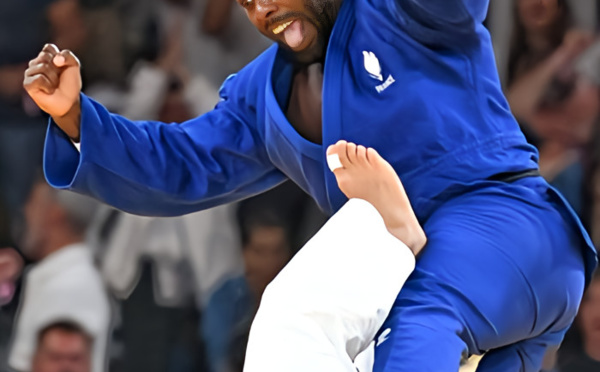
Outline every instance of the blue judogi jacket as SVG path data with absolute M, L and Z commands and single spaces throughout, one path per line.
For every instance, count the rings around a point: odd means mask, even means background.
M 180 125 L 171 125 L 149 121 L 133 122 L 111 113 L 85 95 L 81 95 L 81 154 L 57 126 L 50 124 L 45 150 L 45 173 L 51 185 L 91 195 L 125 211 L 146 215 L 179 215 L 241 199 L 271 188 L 289 178 L 312 196 L 324 211 L 332 214 L 346 201 L 325 161 L 326 147 L 342 139 L 375 148 L 397 170 L 419 220 L 424 221 L 438 205 L 463 190 L 499 173 L 537 169 L 537 152 L 524 138 L 501 90 L 489 33 L 482 24 L 487 12 L 488 0 L 344 0 L 329 41 L 324 68 L 323 99 L 323 145 L 315 144 L 301 137 L 286 119 L 285 113 L 294 67 L 275 44 L 222 85 L 220 102 L 213 111 Z

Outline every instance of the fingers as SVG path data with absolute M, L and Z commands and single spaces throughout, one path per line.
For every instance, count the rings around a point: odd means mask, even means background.
M 45 44 L 42 50 L 42 52 L 46 52 L 54 56 L 60 52 L 60 50 L 55 44 L 49 43 L 47 44 Z
M 52 85 L 57 86 L 59 85 L 59 73 L 60 73 L 59 69 L 51 64 L 47 63 L 42 63 L 31 66 L 28 70 L 28 75 L 31 76 L 39 75 L 40 74 L 45 76 L 49 80 Z
M 47 52 L 42 52 L 36 59 L 31 62 L 29 67 L 25 72 L 23 86 L 28 91 L 33 91 L 38 90 L 51 95 L 58 87 L 60 83 L 60 75 L 61 69 L 50 62 L 52 58 Z
M 53 94 L 57 87 L 57 86 L 52 84 L 50 80 L 44 75 L 40 74 L 33 76 L 27 76 L 24 81 L 24 87 L 28 92 L 37 91 L 41 91 L 49 95 Z
M 44 63 L 47 64 L 52 64 L 57 67 L 61 68 L 68 67 L 79 67 L 80 63 L 78 59 L 71 51 L 67 49 L 60 51 L 58 49 L 54 44 L 46 44 L 42 50 L 37 57 L 29 62 L 29 67 Z
M 56 45 L 52 44 L 46 44 L 36 58 L 29 62 L 29 67 L 25 72 L 23 86 L 28 91 L 41 91 L 48 94 L 53 94 L 60 84 L 60 75 L 65 68 L 72 67 L 79 67 L 80 63 L 76 56 L 69 50 L 60 51 Z
M 53 61 L 56 66 L 61 67 L 78 67 L 80 66 L 80 62 L 76 56 L 69 50 L 63 50 L 55 56 L 54 55 Z
M 55 56 L 59 54 L 59 50 L 57 46 L 53 44 L 45 44 L 45 45 L 42 50 L 35 59 L 31 60 L 29 63 L 30 67 L 37 64 L 44 63 L 50 63 Z

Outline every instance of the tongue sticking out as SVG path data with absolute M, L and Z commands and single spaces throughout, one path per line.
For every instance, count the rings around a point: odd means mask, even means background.
M 299 20 L 295 20 L 291 25 L 287 27 L 284 33 L 285 40 L 290 48 L 297 48 L 302 43 L 303 39 L 303 34 L 302 25 Z

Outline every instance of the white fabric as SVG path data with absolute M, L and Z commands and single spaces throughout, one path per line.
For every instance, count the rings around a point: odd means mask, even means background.
M 127 298 L 136 286 L 139 279 L 141 258 L 151 259 L 154 263 L 155 287 L 155 301 L 162 306 L 179 306 L 188 294 L 193 290 L 199 306 L 203 306 L 214 290 L 227 280 L 243 274 L 243 265 L 239 240 L 234 218 L 235 205 L 225 205 L 183 216 L 167 218 L 145 217 L 122 213 L 107 242 L 101 245 L 101 271 L 109 287 L 119 298 Z M 91 241 L 97 241 L 99 232 L 107 217 L 108 211 L 104 211 L 104 217 L 100 216 L 91 232 Z M 181 271 L 184 262 L 192 269 L 193 281 Z
M 340 158 L 338 154 L 330 154 L 332 155 L 327 155 L 327 158 L 326 158 L 329 169 L 333 172 L 337 169 L 342 168 L 343 168 L 343 166 L 340 160 Z
M 168 72 L 152 64 L 145 62 L 138 62 L 130 75 L 130 89 L 125 99 L 124 105 L 120 110 L 121 114 L 131 120 L 152 120 L 157 118 L 163 102 L 166 96 L 169 82 L 169 77 Z
M 53 253 L 29 270 L 25 279 L 24 297 L 21 304 L 8 365 L 19 371 L 30 371 L 31 361 L 36 349 L 38 332 L 52 323 L 63 320 L 71 321 L 82 327 L 94 340 L 92 359 L 92 372 L 101 372 L 105 370 L 106 349 L 110 325 L 110 303 L 99 273 L 94 266 L 91 250 L 82 243 L 65 247 Z
M 388 232 L 381 217 L 375 208 L 364 200 L 352 199 L 306 244 L 266 289 L 250 333 L 244 372 L 355 372 L 354 360 L 357 355 L 368 347 L 387 316 L 396 297 L 415 265 L 415 257 L 408 247 Z

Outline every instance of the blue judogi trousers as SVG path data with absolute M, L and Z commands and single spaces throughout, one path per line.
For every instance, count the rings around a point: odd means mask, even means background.
M 387 319 L 379 332 L 381 336 L 375 351 L 374 372 L 457 372 L 461 355 L 485 353 L 477 372 L 538 372 L 546 349 L 561 342 L 566 331 L 576 315 L 585 285 L 585 276 L 582 235 L 573 221 L 573 216 L 561 197 L 538 176 L 510 183 L 491 182 L 478 186 L 443 203 L 423 225 L 429 241 L 417 262 L 416 268 L 399 294 Z

